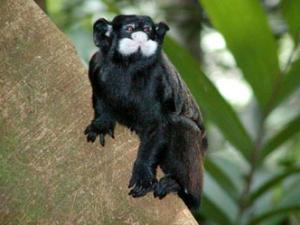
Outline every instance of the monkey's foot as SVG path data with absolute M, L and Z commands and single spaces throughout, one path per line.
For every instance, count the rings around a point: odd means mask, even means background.
M 158 197 L 160 199 L 164 198 L 166 195 L 172 192 L 178 192 L 181 188 L 179 184 L 176 180 L 171 177 L 167 175 L 165 177 L 161 178 L 157 184 L 156 185 L 154 191 L 154 197 Z
M 150 168 L 144 168 L 144 166 L 135 166 L 133 171 L 131 179 L 130 179 L 128 188 L 135 187 L 128 193 L 133 197 L 141 197 L 147 194 L 148 192 L 153 191 L 154 188 L 156 183 L 157 183 L 157 180 L 154 174 L 151 170 Z

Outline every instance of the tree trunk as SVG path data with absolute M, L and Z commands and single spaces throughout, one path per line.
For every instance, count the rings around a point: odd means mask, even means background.
M 197 224 L 193 217 L 178 197 L 174 195 L 170 195 L 163 200 L 154 199 L 151 194 L 139 199 L 135 199 L 129 196 L 127 187 L 139 142 L 130 132 L 121 126 L 117 127 L 115 140 L 107 138 L 106 147 L 102 148 L 99 143 L 93 144 L 86 143 L 83 131 L 92 118 L 93 114 L 91 104 L 91 90 L 88 80 L 86 69 L 79 60 L 73 45 L 52 23 L 33 0 L 2 0 L 0 6 L 0 30 L 1 34 L 0 45 L 0 194 L 0 224 L 140 224 L 181 224 Z

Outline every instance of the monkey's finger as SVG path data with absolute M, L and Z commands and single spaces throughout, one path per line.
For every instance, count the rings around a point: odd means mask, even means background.
M 135 196 L 141 188 L 142 186 L 140 182 L 136 182 L 134 179 L 134 182 L 132 186 L 135 185 L 133 189 L 129 192 L 129 195 Z
M 158 197 L 159 196 L 157 192 L 155 190 L 153 193 L 154 198 Z
M 146 194 L 152 190 L 152 187 L 146 187 L 148 188 L 143 188 L 139 190 L 136 194 L 136 197 L 142 197 L 146 195 Z
M 129 188 L 133 187 L 136 182 L 134 178 L 135 177 L 132 177 L 129 182 L 128 188 Z
M 108 130 L 108 134 L 114 139 L 114 134 L 113 130 Z
M 137 185 L 129 192 L 129 196 L 130 195 L 135 198 L 136 197 L 140 197 L 139 194 L 140 187 L 141 186 Z
M 100 143 L 104 148 L 105 144 L 105 141 L 104 134 L 100 134 Z
M 160 199 L 164 198 L 168 193 L 168 192 L 164 190 L 160 190 L 156 189 L 153 193 L 153 194 L 155 198 L 158 197 Z
M 158 197 L 161 199 L 161 197 L 166 195 L 165 190 L 164 192 L 164 188 L 163 190 L 162 188 L 159 184 L 157 185 L 156 185 L 155 189 L 153 193 L 153 194 L 155 198 Z
M 135 197 L 135 193 L 133 189 L 127 194 L 130 195 L 133 197 Z
M 84 132 L 85 136 L 86 135 L 90 132 L 90 126 L 87 126 Z
M 94 142 L 96 138 L 97 134 L 92 132 L 91 132 L 89 133 L 88 134 L 86 138 L 88 143 L 89 142 Z

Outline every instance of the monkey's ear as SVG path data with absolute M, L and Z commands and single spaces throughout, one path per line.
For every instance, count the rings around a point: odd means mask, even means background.
M 165 34 L 169 29 L 169 27 L 166 23 L 162 22 L 159 23 L 155 25 L 156 32 L 158 36 L 163 38 Z
M 98 19 L 94 24 L 93 29 L 93 34 L 94 42 L 97 47 L 101 47 L 100 41 L 104 39 L 105 38 L 109 38 L 112 30 L 112 26 L 111 22 L 108 21 L 103 18 L 100 18 L 102 19 Z

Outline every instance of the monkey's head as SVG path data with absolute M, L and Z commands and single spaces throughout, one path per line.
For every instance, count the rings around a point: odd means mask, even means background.
M 146 16 L 126 15 L 117 16 L 110 22 L 102 18 L 96 21 L 94 25 L 94 42 L 96 46 L 100 48 L 103 53 L 105 54 L 111 49 L 115 50 L 119 53 L 124 56 L 128 56 L 136 54 L 140 54 L 147 57 L 156 54 L 157 51 L 161 49 L 164 37 L 169 28 L 166 23 L 162 22 L 155 24 L 150 17 Z

